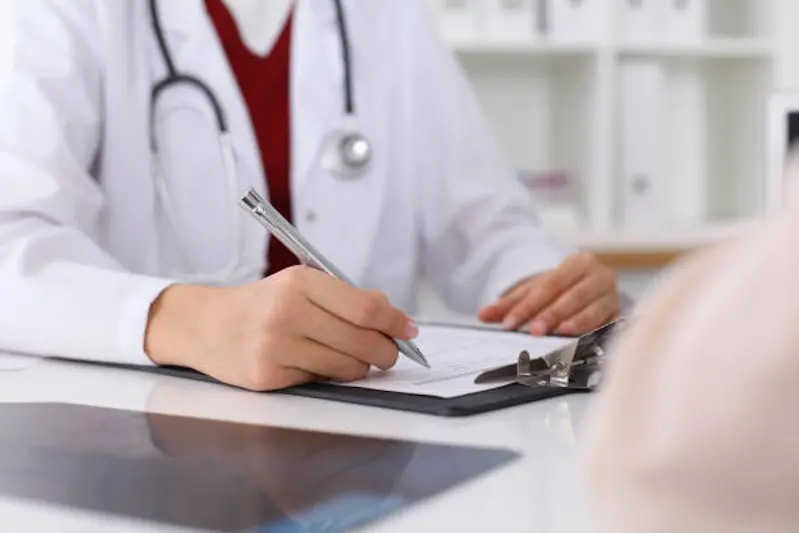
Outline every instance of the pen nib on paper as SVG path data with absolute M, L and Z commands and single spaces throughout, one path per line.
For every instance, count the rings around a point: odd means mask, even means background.
M 415 359 L 417 363 L 429 369 L 431 368 L 429 363 L 421 351 L 418 347 L 412 344 L 411 349 L 416 357 Z

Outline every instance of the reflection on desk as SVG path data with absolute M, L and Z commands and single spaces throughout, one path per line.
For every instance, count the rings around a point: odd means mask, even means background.
M 516 453 L 493 449 L 419 443 L 309 431 L 178 416 L 57 403 L 21 404 L 0 404 L 0 495 L 166 524 L 215 531 L 345 532 L 417 503 L 515 460 Z

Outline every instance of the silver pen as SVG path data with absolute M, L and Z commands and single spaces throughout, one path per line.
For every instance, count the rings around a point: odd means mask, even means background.
M 303 263 L 323 271 L 355 287 L 355 285 L 347 276 L 331 263 L 308 242 L 291 223 L 286 220 L 274 207 L 263 199 L 254 189 L 250 189 L 240 200 L 239 205 L 284 245 Z M 396 338 L 392 338 L 399 351 L 413 361 L 430 369 L 430 366 L 422 352 L 415 343 Z

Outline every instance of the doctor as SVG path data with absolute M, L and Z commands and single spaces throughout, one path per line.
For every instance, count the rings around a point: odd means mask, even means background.
M 374 367 L 389 368 L 396 362 L 396 349 L 383 333 L 410 340 L 418 331 L 412 320 L 416 274 L 423 269 L 454 309 L 477 313 L 482 320 L 541 333 L 581 333 L 616 316 L 620 304 L 613 274 L 590 255 L 575 253 L 554 241 L 543 230 L 495 142 L 453 57 L 438 39 L 421 0 L 205 0 L 72 0 L 65 2 L 10 0 L 1 3 L 0 33 L 5 39 L 0 65 L 0 349 L 21 353 L 139 364 L 171 364 L 191 367 L 232 384 L 255 390 L 276 389 L 319 378 L 352 380 Z M 302 267 L 235 203 L 250 186 L 266 197 L 361 288 L 353 288 L 319 272 Z

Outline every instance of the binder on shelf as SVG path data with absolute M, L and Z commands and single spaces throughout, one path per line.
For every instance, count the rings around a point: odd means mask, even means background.
M 540 26 L 550 40 L 560 43 L 598 43 L 607 26 L 607 0 L 541 0 Z
M 619 76 L 620 139 L 621 185 L 621 221 L 624 226 L 638 229 L 662 227 L 667 222 L 668 192 L 663 174 L 663 153 L 665 126 L 665 92 L 663 67 L 656 60 L 627 60 L 620 65 Z
M 708 7 L 707 0 L 657 0 L 662 3 L 660 10 L 663 22 L 662 33 L 661 37 L 664 42 L 678 44 L 685 43 L 692 44 L 700 42 L 706 37 L 707 11 Z
M 479 0 L 427 0 L 431 11 L 437 22 L 441 35 L 445 41 L 459 43 L 471 43 L 479 38 L 478 26 L 479 12 Z
M 482 18 L 486 21 L 484 30 L 486 39 L 493 42 L 528 42 L 536 40 L 539 34 L 538 29 L 538 0 L 482 0 L 481 8 L 478 14 L 482 14 Z
M 669 112 L 663 116 L 667 123 L 665 138 L 670 139 L 664 158 L 664 178 L 668 176 L 669 189 L 668 208 L 668 222 L 673 227 L 702 227 L 708 220 L 710 201 L 723 195 L 709 195 L 709 189 L 716 179 L 707 173 L 707 160 L 709 152 L 708 137 L 710 113 L 707 100 L 706 67 L 699 61 L 682 61 L 669 66 L 668 93 L 670 101 L 663 106 Z M 721 182 L 722 188 L 728 190 L 728 184 Z
M 661 14 L 658 8 L 659 2 L 672 0 L 616 0 L 619 10 L 619 22 L 621 41 L 626 44 L 649 44 L 657 41 L 661 24 Z

